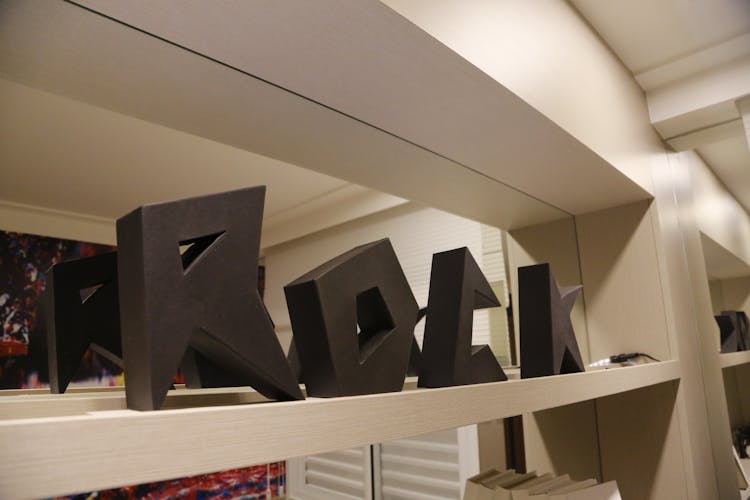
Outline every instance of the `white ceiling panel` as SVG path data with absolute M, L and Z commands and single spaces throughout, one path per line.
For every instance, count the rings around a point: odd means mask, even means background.
M 711 46 L 726 41 L 750 30 L 750 2 L 745 0 L 571 0 L 573 5 L 592 25 L 631 71 L 636 74 L 670 62 Z

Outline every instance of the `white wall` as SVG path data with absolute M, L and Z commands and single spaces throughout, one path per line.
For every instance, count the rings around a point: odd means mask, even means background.
M 693 191 L 695 215 L 699 229 L 706 235 L 747 264 L 750 264 L 750 216 L 718 179 L 698 155 L 691 151 L 681 153 L 682 158 L 689 163 L 690 174 Z

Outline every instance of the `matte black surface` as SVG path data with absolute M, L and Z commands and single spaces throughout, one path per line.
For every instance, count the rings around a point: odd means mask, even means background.
M 408 366 L 406 375 L 410 377 L 416 377 L 419 373 L 419 362 L 421 355 L 421 351 L 416 339 L 416 337 L 414 337 L 411 344 Z M 287 356 L 287 360 L 292 368 L 299 384 L 304 383 L 303 379 L 301 366 L 294 341 L 294 339 L 292 339 Z M 426 308 L 420 308 L 417 319 L 417 324 L 426 316 Z
M 294 335 L 294 341 L 308 395 L 319 397 L 328 397 L 401 391 L 406 374 L 418 311 L 416 302 L 389 240 L 385 239 L 357 247 L 329 261 L 287 285 L 284 289 Z
M 714 317 L 720 329 L 720 342 L 721 344 L 720 353 L 728 353 L 740 351 L 739 344 L 739 332 L 731 318 L 731 317 L 723 313 Z
M 238 378 L 234 373 L 225 369 L 200 353 L 191 348 L 188 348 L 181 364 L 180 369 L 184 376 L 186 387 L 193 389 L 204 388 L 232 387 L 243 386 L 242 379 Z M 275 326 L 264 303 L 264 308 L 274 331 Z M 299 375 L 298 371 L 293 371 L 299 382 Z M 291 369 L 295 369 L 293 364 Z
M 748 323 L 748 318 L 745 312 L 732 310 L 721 311 L 721 315 L 729 317 L 737 333 L 737 341 L 738 345 L 737 350 L 741 351 L 750 349 L 750 326 Z
M 44 300 L 46 312 L 49 374 L 51 393 L 63 393 L 78 369 L 88 347 L 120 366 L 123 366 L 119 316 L 117 269 L 117 254 L 112 252 L 96 256 L 56 264 L 48 272 Z
M 519 317 L 521 364 L 521 378 L 529 378 L 579 372 L 585 371 L 570 317 L 570 313 L 582 288 L 581 285 L 559 289 L 548 263 L 518 268 L 519 296 Z
M 750 327 L 746 313 L 742 311 L 727 310 L 722 312 L 715 318 L 720 328 L 721 342 L 721 353 L 742 351 L 750 349 Z
M 421 351 L 415 336 L 412 341 L 407 371 L 407 376 L 411 377 L 415 377 L 419 375 L 419 366 L 421 355 Z M 415 326 L 426 316 L 427 308 L 420 308 L 418 314 Z
M 737 320 L 740 327 L 740 348 L 743 350 L 750 350 L 750 322 L 747 315 L 744 311 L 737 311 Z
M 224 368 L 194 349 L 188 348 L 179 367 L 183 374 L 186 387 L 193 389 L 206 388 L 229 387 L 234 387 L 248 385 L 247 383 L 242 383 L 242 377 L 238 377 L 235 373 Z
M 500 306 L 500 302 L 466 247 L 433 255 L 423 349 L 421 354 L 418 386 L 423 387 L 442 387 L 508 380 L 488 345 L 472 346 L 473 310 Z
M 525 449 L 523 426 L 523 416 L 519 415 L 503 419 L 505 440 L 506 466 L 509 469 L 513 469 L 517 472 L 522 474 L 527 472 L 526 464 Z
M 160 407 L 188 347 L 201 354 L 203 359 L 234 375 L 238 385 L 250 385 L 268 398 L 286 400 L 304 398 L 275 335 L 257 289 L 257 267 L 265 187 L 256 187 L 177 201 L 144 206 L 117 220 L 119 285 L 128 409 L 153 410 Z M 179 248 L 189 246 L 183 253 Z

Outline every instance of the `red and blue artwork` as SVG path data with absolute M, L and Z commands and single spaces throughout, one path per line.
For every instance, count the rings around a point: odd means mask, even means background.
M 44 313 L 40 306 L 40 298 L 46 287 L 47 271 L 52 265 L 63 261 L 86 257 L 112 251 L 114 247 L 105 245 L 19 233 L 0 231 L 0 325 L 2 329 L 0 337 L 0 389 L 42 388 L 48 386 L 48 376 Z M 92 352 L 87 352 L 74 381 L 88 381 L 87 385 L 118 385 L 121 381 L 121 371 L 119 367 Z
M 64 497 L 58 497 L 58 500 L 169 500 L 174 499 L 197 500 L 264 500 L 283 496 L 285 489 L 285 462 L 268 464 L 173 480 L 150 483 Z

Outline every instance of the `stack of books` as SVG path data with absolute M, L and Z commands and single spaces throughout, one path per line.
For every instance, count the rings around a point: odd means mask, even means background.
M 594 478 L 580 481 L 571 479 L 568 475 L 556 476 L 550 473 L 538 475 L 534 472 L 521 474 L 513 470 L 500 471 L 491 469 L 467 479 L 463 500 L 617 500 L 622 500 L 615 480 L 600 484 Z

